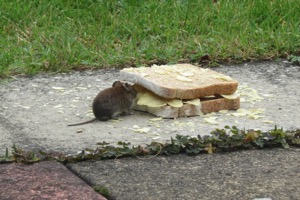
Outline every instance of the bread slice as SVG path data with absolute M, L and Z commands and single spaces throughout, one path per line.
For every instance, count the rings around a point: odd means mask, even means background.
M 133 109 L 141 111 L 145 111 L 158 117 L 167 118 L 189 117 L 194 116 L 200 115 L 201 113 L 205 114 L 222 110 L 235 110 L 239 109 L 240 105 L 240 99 L 237 95 L 233 100 L 232 98 L 228 99 L 225 98 L 220 95 L 215 95 L 215 96 L 197 99 L 191 101 L 187 101 L 178 99 L 175 100 L 179 101 L 175 104 L 173 100 L 172 101 L 160 97 L 148 90 L 140 86 L 135 84 L 134 87 L 137 91 L 137 99 L 133 106 Z M 178 103 L 182 100 L 182 104 Z
M 238 82 L 231 78 L 215 71 L 208 69 L 200 68 L 196 66 L 189 64 L 177 64 L 175 65 L 164 65 L 160 66 L 154 65 L 152 67 L 126 68 L 120 71 L 120 79 L 126 81 L 132 82 L 142 86 L 153 92 L 159 96 L 168 99 L 173 99 L 177 98 L 182 99 L 194 99 L 198 98 L 212 95 L 217 94 L 233 94 L 236 90 L 238 86 Z
M 216 97 L 210 98 L 206 98 L 208 99 L 202 98 L 200 99 L 201 105 L 201 111 L 204 115 L 205 114 L 213 112 L 217 112 L 221 110 L 236 110 L 240 108 L 240 97 L 238 96 L 234 99 L 227 99 L 219 95 L 214 96 Z

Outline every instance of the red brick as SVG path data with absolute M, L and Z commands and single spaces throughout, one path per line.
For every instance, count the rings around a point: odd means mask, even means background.
M 53 200 L 60 199 L 58 200 L 65 199 L 96 200 L 105 200 L 105 198 L 96 192 L 82 180 L 69 171 L 64 165 L 54 161 L 47 161 L 38 163 L 30 165 L 16 163 L 10 164 L 0 164 L 0 194 L 1 200 L 8 199 L 20 200 L 22 199 L 26 200 L 33 199 L 49 199 Z

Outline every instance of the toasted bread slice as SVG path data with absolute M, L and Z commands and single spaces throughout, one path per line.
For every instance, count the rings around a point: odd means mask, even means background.
M 173 99 L 177 98 L 182 99 L 194 99 L 198 98 L 212 95 L 217 94 L 233 94 L 236 90 L 238 86 L 238 82 L 231 78 L 215 71 L 208 69 L 200 68 L 196 66 L 189 64 L 177 64 L 175 65 L 164 65 L 160 66 L 154 65 L 152 67 L 126 68 L 120 71 L 120 79 L 125 81 L 129 81 L 135 83 L 144 87 L 161 97 L 168 99 Z

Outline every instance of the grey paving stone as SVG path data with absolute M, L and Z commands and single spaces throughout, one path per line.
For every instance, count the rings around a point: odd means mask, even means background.
M 273 200 L 293 200 L 300 199 L 300 153 L 299 149 L 291 149 L 287 150 L 279 149 L 273 149 L 271 150 L 252 150 L 220 154 L 191 156 L 181 155 L 152 157 L 147 159 L 129 158 L 82 162 L 67 165 L 66 166 L 92 185 L 100 185 L 108 188 L 112 195 L 115 199 L 130 200 L 138 199 L 157 200 L 166 200 L 205 199 L 209 200 L 214 199 L 236 199 L 251 200 L 255 198 L 269 198 Z

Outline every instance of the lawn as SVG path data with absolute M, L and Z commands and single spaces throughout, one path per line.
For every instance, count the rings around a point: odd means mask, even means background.
M 187 62 L 214 65 L 219 63 L 240 62 L 251 60 L 275 59 L 279 57 L 299 56 L 300 50 L 300 5 L 299 0 L 218 0 L 213 1 L 205 0 L 154 0 L 150 1 L 128 0 L 111 1 L 101 0 L 88 0 L 84 1 L 74 0 L 20 0 L 8 1 L 0 0 L 0 76 L 8 76 L 18 74 L 33 74 L 41 72 L 63 72 L 93 68 L 138 66 L 159 63 Z

